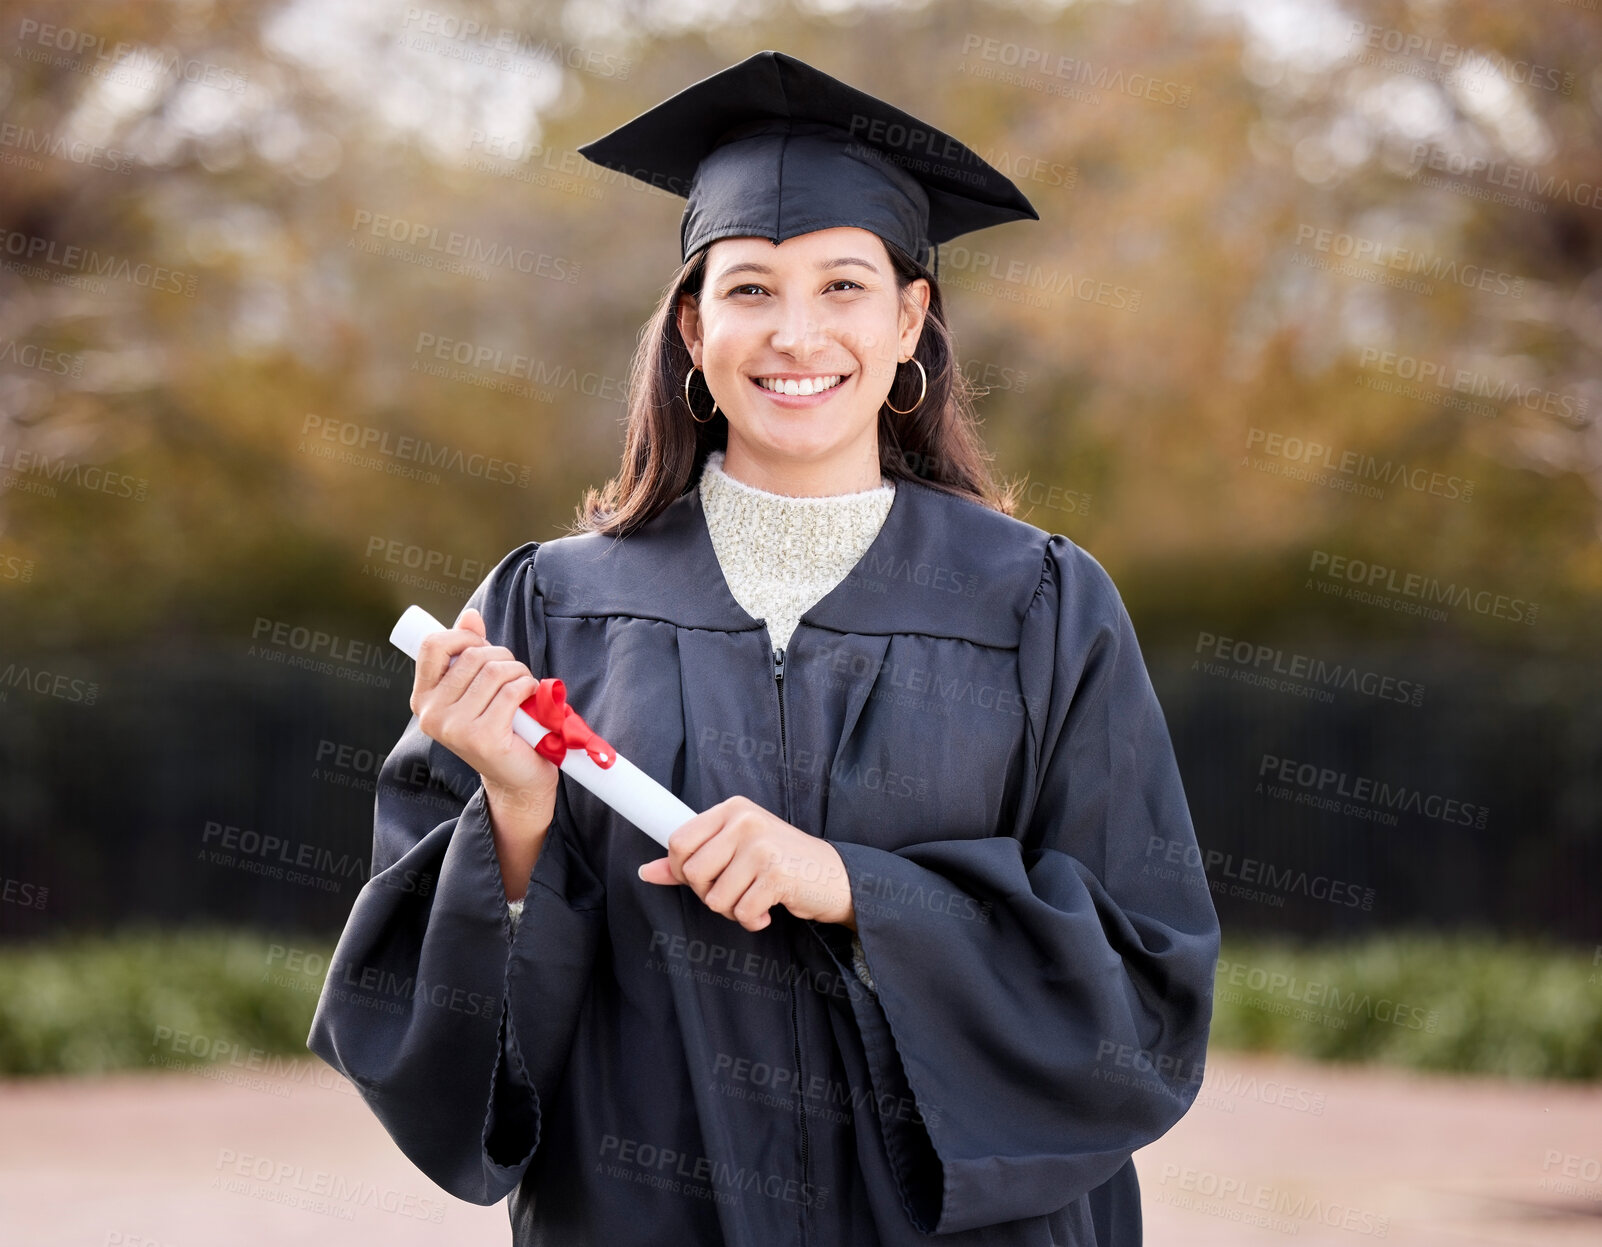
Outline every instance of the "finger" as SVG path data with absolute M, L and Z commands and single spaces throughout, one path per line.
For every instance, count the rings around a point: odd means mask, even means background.
M 711 887 L 704 890 L 698 889 L 705 904 L 716 912 L 734 919 L 735 907 L 762 873 L 749 851 L 732 854 L 732 859 L 721 865 Z
M 739 848 L 738 837 L 731 834 L 714 834 L 697 849 L 679 862 L 678 873 L 701 898 L 705 899 L 736 857 Z
M 481 613 L 475 608 L 469 606 L 464 608 L 456 622 L 456 628 L 470 630 L 477 633 L 481 637 L 487 637 L 486 628 Z
M 463 687 L 448 674 L 439 684 L 441 704 L 437 712 L 446 721 L 452 731 L 459 732 L 473 726 L 500 686 L 492 681 L 486 683 L 479 680 L 475 671 L 474 678 Z M 485 664 L 481 660 L 475 664 L 479 671 L 485 670 Z
M 643 864 L 638 871 L 639 877 L 645 882 L 664 885 L 680 885 L 681 881 L 674 876 L 670 868 L 670 858 L 662 857 Z
M 722 828 L 726 819 L 726 812 L 723 808 L 724 803 L 719 803 L 685 821 L 670 834 L 667 847 L 677 870 L 684 861 Z
M 445 689 L 452 700 L 460 700 L 485 666 L 493 662 L 517 661 L 512 651 L 502 646 L 493 646 L 481 640 L 475 644 L 467 646 L 457 655 L 447 671 L 440 678 L 439 687 Z
M 777 901 L 773 895 L 765 877 L 759 873 L 754 875 L 750 884 L 736 899 L 727 912 L 735 920 L 748 930 L 757 931 L 765 928 L 773 922 L 770 910 Z
M 500 747 L 520 756 L 529 750 L 540 756 L 529 743 L 518 736 L 513 729 L 513 719 L 519 707 L 532 693 L 537 684 L 532 676 L 521 676 L 503 683 L 489 703 L 470 726 L 490 743 L 490 748 Z
M 478 671 L 456 703 L 456 712 L 462 716 L 463 721 L 482 731 L 483 725 L 475 721 L 485 717 L 506 684 L 519 679 L 527 673 L 526 667 L 515 659 L 490 659 L 481 663 Z M 514 710 L 517 703 L 512 703 Z
M 668 845 L 670 852 L 680 864 L 712 837 L 730 828 L 738 819 L 754 810 L 763 811 L 745 796 L 737 795 L 721 801 L 682 824 L 671 833 Z
M 425 691 L 439 683 L 456 657 L 469 648 L 484 644 L 484 636 L 466 629 L 453 628 L 434 631 L 426 634 L 420 643 L 417 661 L 417 677 L 420 688 Z
M 538 688 L 538 682 L 530 673 L 518 674 L 501 684 L 478 717 L 486 720 L 487 730 L 510 734 L 513 720 L 517 709 Z

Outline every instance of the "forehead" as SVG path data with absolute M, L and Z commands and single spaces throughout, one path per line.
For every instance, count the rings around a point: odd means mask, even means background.
M 733 237 L 717 240 L 709 246 L 707 262 L 708 272 L 714 277 L 734 266 L 751 271 L 747 266 L 758 266 L 769 271 L 780 272 L 824 266 L 840 267 L 838 262 L 845 259 L 865 261 L 883 273 L 889 273 L 889 254 L 877 233 L 857 227 L 843 226 L 814 231 L 789 237 L 777 245 L 763 237 Z

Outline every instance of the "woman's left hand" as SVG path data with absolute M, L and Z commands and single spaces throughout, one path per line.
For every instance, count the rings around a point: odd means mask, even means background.
M 798 829 L 739 794 L 725 800 L 686 821 L 669 836 L 668 856 L 648 862 L 639 869 L 640 879 L 656 884 L 688 884 L 709 908 L 740 923 L 746 930 L 759 931 L 771 924 L 770 907 L 782 903 L 795 917 L 845 925 L 855 933 L 855 913 L 843 859 L 829 842 Z

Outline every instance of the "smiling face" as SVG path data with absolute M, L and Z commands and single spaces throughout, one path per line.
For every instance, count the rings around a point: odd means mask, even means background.
M 738 479 L 778 493 L 815 496 L 853 492 L 879 486 L 878 413 L 894 382 L 898 361 L 911 358 L 920 337 L 930 294 L 928 282 L 918 278 L 902 297 L 887 250 L 877 234 L 855 227 L 837 227 L 794 236 L 775 246 L 764 238 L 725 238 L 710 245 L 700 296 L 683 295 L 678 306 L 678 328 L 730 428 L 724 470 Z

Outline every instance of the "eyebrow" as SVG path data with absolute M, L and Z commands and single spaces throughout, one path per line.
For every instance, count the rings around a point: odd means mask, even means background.
M 720 283 L 728 277 L 739 273 L 750 272 L 771 275 L 773 270 L 767 266 L 753 261 L 747 261 L 734 264 L 720 271 L 717 279 Z M 863 267 L 878 275 L 880 270 L 869 261 L 855 257 L 844 257 L 822 262 L 817 267 L 821 270 L 829 270 L 853 265 Z

